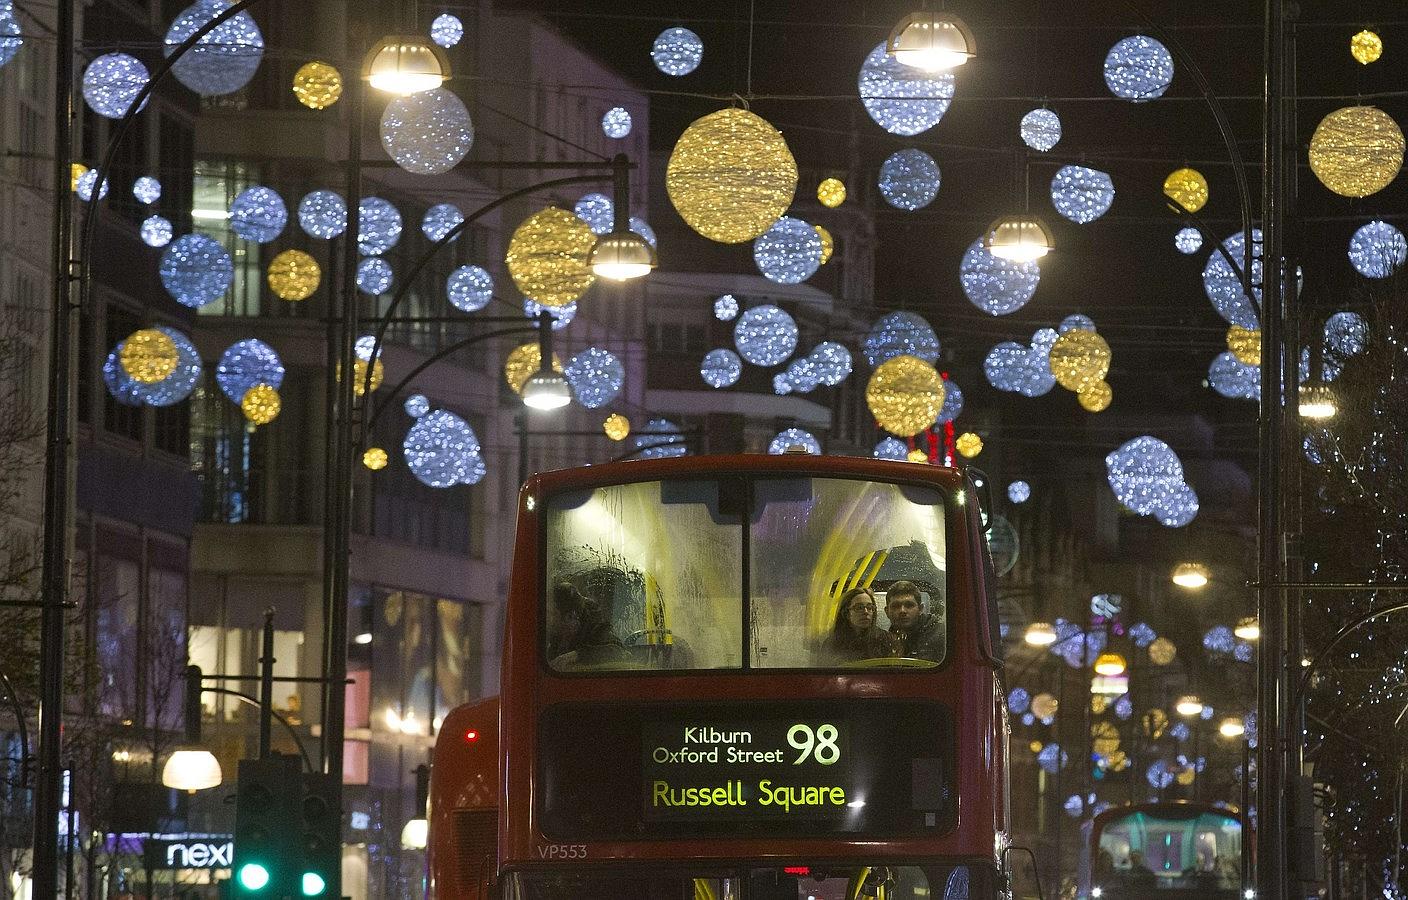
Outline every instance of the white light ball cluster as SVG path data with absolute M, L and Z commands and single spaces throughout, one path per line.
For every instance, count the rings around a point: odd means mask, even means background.
M 637 432 L 633 439 L 633 443 L 639 452 L 636 457 L 643 459 L 681 457 L 688 453 L 680 427 L 672 421 L 664 418 L 652 418 L 647 421 L 642 433 Z
M 404 411 L 413 418 L 419 418 L 429 411 L 430 405 L 427 397 L 422 394 L 413 394 L 407 398 L 403 405 Z
M 152 215 L 143 220 L 139 230 L 140 236 L 144 243 L 155 248 L 165 247 L 173 239 L 173 227 L 170 221 L 160 215 Z
M 462 21 L 455 15 L 448 13 L 442 13 L 433 20 L 430 29 L 431 38 L 439 46 L 446 49 L 454 47 L 463 39 L 464 29 Z
M 742 363 L 737 354 L 725 348 L 710 350 L 703 358 L 700 368 L 701 377 L 711 388 L 720 389 L 732 386 L 741 378 Z
M 455 228 L 464 222 L 464 216 L 455 205 L 448 203 L 440 203 L 429 208 L 422 218 L 421 228 L 426 237 L 433 242 L 438 242 L 443 239 Z
M 630 112 L 624 108 L 618 106 L 610 109 L 603 115 L 601 125 L 604 134 L 608 137 L 614 139 L 623 139 L 630 134 L 632 127 L 632 118 Z
M 414 476 L 424 484 L 433 488 L 447 488 L 460 484 L 474 484 L 481 480 L 485 472 L 481 446 L 473 430 L 463 418 L 444 410 L 434 410 L 420 415 L 408 431 L 402 445 L 405 459 Z
M 984 362 L 984 373 L 990 384 L 999 390 L 1034 397 L 1045 395 L 1055 386 L 1056 381 L 1050 367 L 1050 349 L 1059 335 L 1055 329 L 1038 329 L 1033 336 L 1030 345 L 1025 347 L 1016 342 L 1006 341 L 994 346 L 989 352 Z
M 481 267 L 473 265 L 464 265 L 455 269 L 447 278 L 447 295 L 451 305 L 464 312 L 475 312 L 484 308 L 492 300 L 494 284 L 491 274 Z
M 687 28 L 675 27 L 662 31 L 654 41 L 650 55 L 657 69 L 667 75 L 678 77 L 686 75 L 695 70 L 702 61 L 703 43 L 697 34 Z
M 799 219 L 783 216 L 753 242 L 753 254 L 756 265 L 765 278 L 778 284 L 798 284 L 810 277 L 821 265 L 822 241 L 813 226 Z
M 233 262 L 223 246 L 205 235 L 192 234 L 182 236 L 169 244 L 163 252 L 158 270 L 162 284 L 176 301 L 191 308 L 199 308 L 217 300 L 229 289 L 233 281 L 234 269 Z
M 247 12 L 241 12 L 204 35 L 195 46 L 174 64 L 173 73 L 182 84 L 202 96 L 218 96 L 232 93 L 241 89 L 252 79 L 263 57 L 265 43 L 257 24 Z M 164 37 L 163 53 L 168 57 L 183 43 L 209 22 L 233 5 L 229 0 L 199 0 L 178 14 Z
M 623 365 L 613 353 L 603 349 L 592 347 L 579 353 L 570 359 L 564 370 L 564 375 L 578 402 L 587 409 L 595 409 L 610 403 L 616 399 L 624 385 L 625 373 Z
M 462 100 L 450 90 L 435 88 L 392 99 L 387 105 L 380 122 L 380 136 L 383 147 L 400 167 L 415 174 L 430 175 L 442 174 L 451 170 L 467 155 L 473 143 L 474 131 L 468 110 Z
M 1063 319 L 1058 326 L 1058 334 L 1064 334 L 1073 330 L 1081 330 L 1096 331 L 1096 327 L 1092 318 L 1082 314 L 1072 314 Z
M 739 304 L 736 298 L 729 293 L 716 298 L 713 304 L 713 310 L 715 318 L 721 321 L 731 321 L 736 318 L 739 312 Z
M 550 326 L 553 331 L 558 331 L 568 326 L 576 316 L 578 309 L 577 302 L 573 302 L 559 306 L 546 306 L 526 296 L 523 300 L 523 310 L 526 318 L 536 320 L 540 313 L 546 311 L 550 318 Z
M 1260 366 L 1244 364 L 1231 351 L 1226 351 L 1216 356 L 1209 366 L 1208 384 L 1219 394 L 1230 399 L 1238 399 L 1256 401 L 1260 398 Z
M 362 293 L 374 296 L 379 296 L 388 292 L 392 285 L 394 274 L 392 267 L 389 262 L 380 257 L 366 257 L 359 261 L 356 276 L 356 281 L 358 288 Z
M 229 400 L 238 405 L 249 390 L 257 384 L 266 384 L 277 390 L 282 384 L 285 374 L 285 368 L 275 349 L 259 339 L 246 339 L 235 342 L 223 353 L 216 368 L 215 376 L 218 385 Z
M 748 309 L 737 319 L 734 331 L 735 344 L 742 358 L 754 365 L 771 366 L 780 364 L 795 352 L 799 334 L 798 328 L 792 316 L 774 305 L 762 305 Z
M 1026 502 L 1030 498 L 1031 492 L 1030 485 L 1025 481 L 1017 480 L 1009 484 L 1007 490 L 1007 495 L 1010 501 L 1015 504 L 1021 504 Z
M 768 451 L 769 455 L 781 455 L 788 452 L 790 448 L 801 447 L 810 455 L 821 455 L 821 446 L 816 437 L 806 430 L 793 427 L 780 432 L 769 442 Z
M 1255 306 L 1244 290 L 1240 272 L 1244 262 L 1245 241 L 1243 233 L 1237 232 L 1222 242 L 1222 250 L 1213 249 L 1205 266 L 1202 277 L 1205 293 L 1219 314 L 1229 323 L 1250 330 L 1260 329 Z M 1251 279 L 1257 305 L 1261 302 L 1262 263 L 1262 233 L 1260 229 L 1252 229 L 1253 257 Z M 1229 256 L 1235 264 L 1235 268 L 1228 260 Z
M 610 198 L 596 191 L 582 196 L 573 207 L 574 214 L 588 225 L 594 234 L 605 235 L 611 232 L 613 226 L 614 204 Z
M 932 326 L 919 314 L 906 311 L 896 311 L 884 315 L 874 324 L 864 340 L 863 353 L 870 366 L 874 368 L 895 357 L 902 355 L 914 356 L 932 365 L 937 362 L 940 351 L 940 343 Z
M 173 328 L 157 325 L 156 329 L 170 338 L 176 347 L 178 358 L 176 367 L 163 379 L 155 383 L 141 383 L 129 377 L 119 359 L 123 346 L 122 342 L 109 354 L 102 368 L 102 372 L 106 387 L 117 401 L 129 406 L 146 405 L 157 407 L 167 407 L 184 400 L 192 393 L 202 374 L 202 366 L 199 354 L 189 338 Z
M 1176 454 L 1168 445 L 1154 437 L 1145 435 L 1132 439 L 1106 456 L 1107 479 L 1118 501 L 1129 510 L 1140 516 L 1153 516 L 1168 527 L 1180 527 L 1191 522 L 1198 512 L 1198 499 L 1191 487 L 1186 484 L 1181 463 Z
M 921 150 L 910 148 L 898 151 L 887 158 L 881 166 L 878 183 L 881 194 L 890 205 L 906 211 L 915 211 L 928 205 L 936 198 L 941 182 L 941 172 L 933 157 Z
M 657 247 L 657 237 L 652 227 L 643 219 L 632 215 L 628 220 L 629 230 L 643 238 L 651 247 Z
M 0 3 L 0 68 L 11 61 L 23 46 L 24 38 L 18 21 L 14 15 L 12 2 Z
M 400 212 L 388 201 L 378 197 L 366 197 L 359 204 L 358 250 L 364 255 L 379 255 L 394 247 L 399 240 L 403 227 Z
M 1180 229 L 1175 235 L 1174 240 L 1175 248 L 1180 252 L 1186 255 L 1190 255 L 1197 252 L 1203 246 L 1203 238 L 1201 232 L 1196 228 L 1190 226 Z
M 1380 220 L 1374 220 L 1356 230 L 1350 241 L 1348 255 L 1351 263 L 1357 272 L 1367 278 L 1380 279 L 1389 277 L 1408 260 L 1408 244 L 1402 232 L 1395 227 Z
M 104 177 L 100 183 L 97 169 L 88 169 L 77 180 L 75 191 L 81 200 L 85 202 L 91 202 L 94 198 L 96 188 L 96 198 L 100 200 L 108 196 L 110 180 Z
M 239 238 L 258 243 L 268 243 L 276 239 L 287 224 L 288 212 L 284 202 L 277 192 L 265 186 L 255 185 L 243 190 L 232 202 L 229 209 L 229 227 Z
M 909 448 L 905 442 L 892 436 L 888 436 L 878 441 L 872 452 L 872 456 L 877 459 L 896 461 L 906 461 Z
M 162 192 L 162 187 L 159 180 L 151 176 L 141 176 L 134 180 L 132 191 L 133 195 L 140 203 L 148 205 L 156 203 L 160 199 Z
M 838 342 L 824 341 L 812 349 L 808 359 L 815 371 L 817 378 L 821 384 L 833 387 L 842 383 L 853 371 L 853 361 L 850 351 Z
M 344 199 L 334 191 L 326 190 L 315 190 L 305 195 L 299 203 L 297 213 L 300 226 L 309 236 L 324 239 L 331 239 L 345 231 L 347 222 L 347 207 Z
M 1108 173 L 1082 166 L 1066 165 L 1057 170 L 1051 182 L 1051 200 L 1058 213 L 1071 221 L 1081 224 L 1088 224 L 1105 214 L 1113 202 L 1116 190 Z
M 1022 308 L 1032 298 L 1040 280 L 1040 270 L 1037 262 L 1016 262 L 991 255 L 980 239 L 973 242 L 965 252 L 960 264 L 960 280 L 965 296 L 978 308 L 994 316 L 1010 314 Z
M 1050 151 L 1058 144 L 1062 136 L 1062 128 L 1060 118 L 1054 111 L 1044 108 L 1030 110 L 1022 119 L 1019 128 L 1020 135 L 1025 145 L 1041 152 Z
M 963 393 L 957 384 L 950 379 L 944 378 L 945 393 L 943 405 L 936 418 L 936 424 L 943 424 L 954 421 L 962 412 L 964 401 Z
M 120 119 L 126 114 L 142 89 L 149 81 L 149 72 L 141 61 L 125 53 L 109 53 L 98 57 L 92 61 L 84 72 L 82 80 L 82 94 L 85 101 L 96 114 L 109 119 Z
M 954 95 L 954 77 L 950 74 L 934 74 L 903 64 L 887 53 L 883 41 L 869 53 L 862 64 L 858 78 L 858 91 L 864 107 L 874 121 L 889 133 L 904 136 L 913 136 L 933 128 L 944 116 Z
M 1160 97 L 1167 90 L 1174 76 L 1174 62 L 1168 49 L 1158 40 L 1142 35 L 1136 35 L 1119 40 L 1108 52 L 1103 67 L 1104 78 L 1108 88 L 1115 96 L 1135 102 L 1145 102 Z

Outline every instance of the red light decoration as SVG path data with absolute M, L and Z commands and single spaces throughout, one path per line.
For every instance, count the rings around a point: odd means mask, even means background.
M 467 743 L 474 743 L 479 739 L 479 734 L 477 730 L 468 730 L 465 734 L 465 739 Z

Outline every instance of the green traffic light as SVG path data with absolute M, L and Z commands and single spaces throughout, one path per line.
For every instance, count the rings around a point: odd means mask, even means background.
M 238 879 L 242 887 L 251 891 L 262 890 L 270 883 L 270 873 L 264 865 L 256 862 L 249 862 L 241 866 L 238 873 Z
M 319 874 L 315 872 L 305 872 L 302 876 L 301 883 L 302 895 L 309 897 L 320 896 L 326 891 L 326 883 L 323 877 Z

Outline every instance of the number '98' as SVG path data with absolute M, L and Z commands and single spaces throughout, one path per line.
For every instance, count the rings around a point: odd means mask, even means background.
M 801 765 L 810 755 L 820 765 L 832 765 L 840 759 L 840 750 L 836 743 L 838 732 L 835 726 L 828 724 L 822 724 L 815 729 L 805 724 L 795 724 L 788 730 L 787 739 L 790 746 L 800 752 L 793 765 Z

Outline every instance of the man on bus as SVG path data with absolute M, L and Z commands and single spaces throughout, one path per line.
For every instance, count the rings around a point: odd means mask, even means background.
M 618 662 L 628 658 L 621 641 L 612 631 L 610 622 L 599 603 L 584 596 L 571 582 L 561 581 L 554 586 L 553 599 L 556 621 L 549 640 L 548 655 L 555 668 Z
M 890 632 L 896 639 L 901 657 L 922 659 L 938 662 L 942 660 L 946 650 L 945 624 L 933 613 L 923 611 L 922 591 L 913 583 L 907 580 L 898 580 L 889 585 L 886 597 L 886 610 L 890 623 Z

